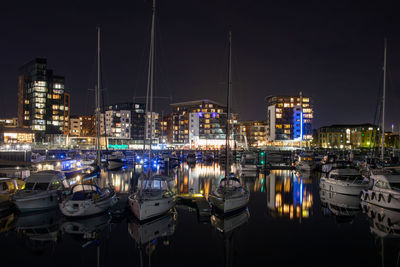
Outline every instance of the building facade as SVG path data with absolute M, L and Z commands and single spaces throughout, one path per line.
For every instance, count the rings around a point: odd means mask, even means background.
M 267 121 L 268 131 L 267 133 L 268 141 L 312 141 L 312 123 L 314 115 L 312 102 L 312 98 L 308 96 L 303 96 L 301 92 L 298 96 L 270 96 L 266 98 L 267 102 Z
M 240 123 L 240 131 L 245 138 L 247 145 L 248 148 L 261 147 L 263 147 L 267 145 L 267 122 L 265 121 L 244 121 Z
M 225 145 L 227 116 L 226 110 L 226 106 L 210 100 L 198 100 L 171 104 L 173 110 L 172 115 L 172 137 L 171 135 L 172 144 L 203 148 L 218 148 L 221 146 Z M 237 114 L 232 114 L 230 122 L 232 126 L 231 134 L 234 136 L 236 132 L 237 120 Z
M 14 117 L 16 118 L 6 118 L 0 119 L 0 127 L 13 128 L 18 127 L 18 118 Z
M 89 137 L 94 137 L 96 134 L 96 121 L 95 116 L 85 115 L 71 115 L 70 118 L 70 136 Z
M 47 68 L 47 60 L 43 58 L 37 58 L 22 66 L 19 71 L 18 82 L 18 119 L 19 127 L 29 128 L 37 133 L 44 134 L 69 134 L 70 103 L 70 94 L 66 92 L 64 87 L 65 81 L 64 77 L 53 75 L 53 71 Z
M 123 139 L 130 140 L 143 141 L 145 132 L 145 105 L 137 103 L 120 103 L 105 107 L 100 120 L 100 132 L 102 136 L 106 136 L 112 139 Z
M 380 146 L 379 128 L 375 125 L 369 124 L 359 124 L 355 125 L 335 125 L 320 127 L 318 130 L 318 146 L 322 148 L 335 148 L 344 149 L 367 148 L 372 148 Z

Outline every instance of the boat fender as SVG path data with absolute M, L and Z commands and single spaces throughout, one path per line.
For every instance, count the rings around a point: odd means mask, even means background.
M 392 198 L 391 194 L 389 194 L 387 200 L 388 204 L 389 203 L 391 202 L 391 198 Z
M 375 199 L 375 195 L 374 191 L 371 195 L 371 200 L 374 200 Z
M 380 192 L 378 199 L 378 201 L 381 201 L 381 198 L 384 202 L 385 201 L 383 196 Z
M 369 200 L 369 193 L 366 193 L 364 197 L 364 200 Z
M 384 217 L 380 215 L 382 214 L 378 213 L 378 221 L 381 222 L 382 222 L 382 221 Z

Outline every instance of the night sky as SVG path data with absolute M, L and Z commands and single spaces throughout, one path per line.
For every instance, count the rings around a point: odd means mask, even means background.
M 382 88 L 383 38 L 388 37 L 387 128 L 395 122 L 396 131 L 400 123 L 400 31 L 399 8 L 394 1 L 274 1 L 158 0 L 157 29 L 156 81 L 157 111 L 167 113 L 170 103 L 199 99 L 211 99 L 225 103 L 227 58 L 227 32 L 230 24 L 233 32 L 233 108 L 243 120 L 266 118 L 265 96 L 280 94 L 296 94 L 301 90 L 303 94 L 313 96 L 315 112 L 314 127 L 338 123 L 356 123 L 373 122 L 379 93 Z M 96 25 L 102 25 L 103 80 L 105 91 L 105 103 L 126 102 L 145 95 L 148 50 L 151 15 L 151 1 L 140 0 L 127 2 L 113 1 L 68 1 L 6 1 L 0 9 L 1 56 L 0 65 L 0 87 L 3 95 L 0 99 L 0 117 L 17 115 L 17 83 L 18 67 L 35 57 L 47 57 L 50 70 L 66 77 L 66 87 L 71 93 L 71 114 L 91 113 L 93 109 L 93 90 L 95 81 Z

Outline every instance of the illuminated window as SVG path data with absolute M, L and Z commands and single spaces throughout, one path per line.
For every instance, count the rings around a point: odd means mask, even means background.
M 61 99 L 61 96 L 58 94 L 53 94 L 52 98 L 55 99 Z
M 280 113 L 276 113 L 276 118 L 282 118 L 282 114 Z
M 26 100 L 25 99 L 24 104 L 29 104 L 29 100 Z
M 303 102 L 309 102 L 309 98 L 303 98 Z
M 277 124 L 276 127 L 278 129 L 282 129 L 282 125 L 281 124 Z

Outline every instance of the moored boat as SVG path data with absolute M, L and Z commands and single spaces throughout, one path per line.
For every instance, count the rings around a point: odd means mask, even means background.
M 332 168 L 327 174 L 326 177 L 321 177 L 319 185 L 321 189 L 333 192 L 342 194 L 359 196 L 361 191 L 366 188 L 367 188 L 368 184 L 367 180 L 361 176 L 360 172 L 357 168 L 350 164 L 344 164 L 336 163 Z
M 361 192 L 361 200 L 384 208 L 392 209 L 396 210 L 400 210 L 400 172 L 394 169 L 379 169 L 375 170 L 372 170 L 369 179 L 370 179 L 369 188 L 365 189 Z
M 19 211 L 24 212 L 43 210 L 57 207 L 58 203 L 58 197 L 61 191 L 68 187 L 68 183 L 65 179 L 65 177 L 62 172 L 48 170 L 50 171 L 43 171 L 35 173 L 26 179 L 24 189 L 17 192 L 12 198 L 13 203 L 15 204 Z
M 85 184 L 77 184 L 72 187 L 71 191 L 71 195 L 67 196 L 59 205 L 61 211 L 65 216 L 72 217 L 78 217 L 89 216 L 105 212 L 107 210 L 113 206 L 118 200 L 115 191 L 109 188 L 100 189 L 97 185 Z

